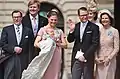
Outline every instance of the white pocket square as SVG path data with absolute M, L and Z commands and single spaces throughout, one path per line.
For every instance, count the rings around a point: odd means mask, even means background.
M 28 36 L 25 36 L 25 38 L 28 38 Z
M 92 31 L 88 31 L 85 33 L 92 33 Z

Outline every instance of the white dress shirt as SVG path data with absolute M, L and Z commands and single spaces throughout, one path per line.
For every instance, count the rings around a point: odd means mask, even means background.
M 88 22 L 89 21 L 85 22 L 83 22 L 85 23 L 81 22 L 80 27 L 80 41 L 82 42 L 83 35 Z
M 30 13 L 29 17 L 30 15 L 30 18 L 32 26 L 33 31 L 35 36 L 36 36 L 38 29 L 38 15 L 35 17 L 33 17 Z M 34 21 L 35 18 L 35 23 Z
M 17 39 L 18 46 L 21 40 L 22 34 L 22 24 L 18 25 L 20 26 L 14 24 L 15 32 Z M 18 30 L 18 26 L 19 28 L 20 35 L 18 35 L 17 28 Z

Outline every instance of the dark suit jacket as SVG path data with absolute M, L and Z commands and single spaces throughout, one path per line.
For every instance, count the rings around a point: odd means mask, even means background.
M 44 17 L 39 15 L 38 18 L 38 30 L 39 32 L 40 28 L 48 24 L 48 22 L 47 18 Z M 29 14 L 26 14 L 23 18 L 22 22 L 23 26 L 27 26 L 28 28 L 32 29 L 32 27 L 32 26 Z M 32 30 L 33 36 L 34 36 L 33 30 Z
M 15 32 L 14 25 L 9 25 L 11 26 L 4 27 L 2 31 L 1 40 L 2 46 L 1 46 L 3 50 L 4 50 L 6 54 L 8 54 L 13 55 L 11 57 L 15 56 L 14 47 L 17 46 L 21 47 L 22 49 L 22 54 L 21 52 L 18 56 L 20 57 L 21 61 L 21 63 L 22 69 L 26 68 L 29 62 L 29 53 L 31 53 L 31 49 L 32 39 L 31 40 L 32 36 L 31 38 L 32 32 L 29 28 L 25 27 L 23 27 L 22 33 L 22 37 L 19 45 L 18 46 Z
M 37 54 L 38 56 L 38 51 L 39 53 L 40 49 L 34 47 L 34 42 L 36 37 L 34 37 L 34 33 L 32 29 L 32 25 L 29 14 L 28 12 L 23 18 L 22 22 L 23 26 L 26 26 L 32 30 L 32 39 L 33 37 L 32 42 L 32 48 L 31 57 L 31 61 Z M 36 31 L 39 31 L 41 27 L 45 26 L 49 23 L 48 22 L 47 18 L 44 17 L 39 15 L 38 20 L 39 20 L 38 23 L 38 30 Z
M 76 59 L 75 60 L 75 56 L 78 50 L 79 51 L 81 49 L 83 53 L 84 51 L 84 57 L 87 59 L 87 63 L 90 63 L 92 66 L 94 62 L 94 54 L 96 50 L 99 45 L 99 26 L 96 25 L 88 21 L 88 23 L 86 27 L 83 35 L 82 42 L 80 42 L 80 22 L 75 25 L 75 29 L 73 33 L 69 33 L 68 37 L 67 38 L 68 42 L 70 43 L 74 41 L 75 41 L 74 44 L 73 51 L 72 52 L 72 56 L 71 65 L 72 67 L 74 63 Z

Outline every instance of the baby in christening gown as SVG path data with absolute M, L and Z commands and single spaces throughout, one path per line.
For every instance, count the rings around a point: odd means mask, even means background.
M 46 33 L 48 33 L 44 35 L 46 36 L 43 36 L 44 41 L 47 37 L 48 39 L 48 36 L 55 41 L 59 41 L 59 38 L 56 38 L 55 34 L 54 33 L 54 29 L 46 29 Z
M 38 56 L 35 57 L 29 65 L 27 69 L 23 71 L 22 76 L 22 78 L 20 79 L 42 79 L 43 76 L 46 70 L 49 65 L 51 60 L 56 47 L 56 44 L 54 40 L 55 39 L 54 36 L 54 30 L 50 29 L 47 29 L 46 32 L 46 34 L 43 34 L 42 39 L 42 41 L 40 41 L 40 47 L 41 51 L 40 51 Z

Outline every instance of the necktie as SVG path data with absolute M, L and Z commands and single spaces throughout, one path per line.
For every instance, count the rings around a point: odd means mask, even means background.
M 34 36 L 36 36 L 37 32 L 37 27 L 36 18 L 33 18 L 33 24 L 34 22 L 33 27 Z
M 21 39 L 20 34 L 20 26 L 17 26 L 16 31 L 17 29 L 17 41 L 19 45 Z
M 81 27 L 80 28 L 80 37 L 82 43 L 82 38 L 84 33 L 85 27 L 85 23 L 82 23 Z

